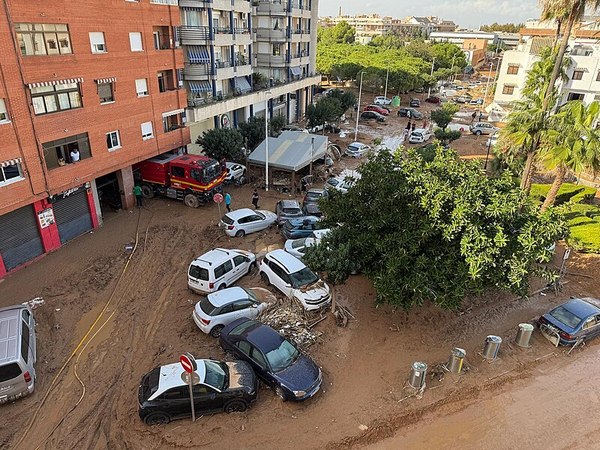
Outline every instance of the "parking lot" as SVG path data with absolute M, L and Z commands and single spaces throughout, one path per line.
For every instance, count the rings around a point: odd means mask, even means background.
M 596 280 L 600 266 L 598 258 L 573 256 L 570 263 L 573 271 L 587 276 L 570 276 L 560 296 L 550 293 L 521 300 L 495 293 L 467 300 L 461 313 L 443 311 L 428 305 L 408 313 L 373 304 L 375 296 L 369 282 L 359 274 L 335 290 L 339 299 L 355 316 L 347 328 L 338 328 L 332 316 L 315 326 L 322 337 L 307 350 L 324 372 L 323 390 L 314 399 L 298 404 L 280 401 L 270 389 L 261 389 L 257 404 L 246 413 L 203 417 L 195 423 L 185 419 L 160 427 L 147 427 L 137 415 L 137 389 L 141 376 L 155 366 L 176 362 L 181 352 L 190 351 L 198 358 L 225 358 L 216 340 L 199 332 L 191 317 L 193 306 L 201 297 L 187 290 L 186 269 L 192 258 L 216 246 L 249 250 L 261 258 L 267 251 L 283 246 L 283 237 L 274 229 L 240 238 L 228 238 L 216 225 L 220 215 L 215 204 L 195 210 L 173 201 L 153 199 L 140 211 L 110 213 L 104 226 L 0 281 L 0 307 L 42 297 L 45 302 L 34 311 L 38 322 L 37 390 L 31 397 L 1 407 L 10 424 L 0 430 L 0 447 L 36 448 L 177 448 L 289 448 L 346 448 L 378 442 L 420 418 L 456 402 L 473 399 L 508 382 L 518 382 L 532 376 L 531 367 L 559 368 L 586 353 L 587 347 L 567 357 L 562 349 L 556 350 L 539 334 L 534 334 L 533 347 L 523 352 L 508 345 L 520 322 L 529 321 L 570 295 L 600 295 Z M 447 360 L 451 347 L 466 348 L 469 371 L 459 378 L 431 379 L 422 399 L 408 398 L 405 386 L 411 362 L 424 360 L 433 368 Z M 498 334 L 506 340 L 499 360 L 490 365 L 478 355 L 487 334 Z M 60 369 L 101 312 L 91 343 L 80 347 L 55 384 L 30 427 L 30 421 Z M 252 186 L 230 188 L 233 208 L 251 206 Z M 287 194 L 261 192 L 261 207 L 273 210 L 277 199 L 288 198 Z M 256 272 L 240 281 L 242 287 L 264 286 Z M 129 246 L 137 242 L 136 250 L 128 266 Z M 85 387 L 85 394 L 75 375 L 75 367 Z M 544 357 L 555 352 L 556 358 Z

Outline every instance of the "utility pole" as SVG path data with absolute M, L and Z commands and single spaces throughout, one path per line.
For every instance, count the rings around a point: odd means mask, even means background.
M 434 67 L 435 59 L 437 58 L 433 57 L 431 71 L 430 76 L 433 77 Z M 431 97 L 431 86 L 430 84 L 428 91 L 428 97 Z
M 265 100 L 265 159 L 265 191 L 268 191 L 269 187 L 269 176 L 268 172 L 269 158 L 269 144 L 268 121 L 268 104 L 269 100 L 268 96 L 272 93 L 270 91 L 266 91 L 267 96 Z
M 493 62 L 490 62 L 490 67 L 487 79 L 485 91 L 484 96 L 483 103 L 482 107 L 485 107 L 490 80 L 493 66 Z
M 388 85 L 389 75 L 389 66 L 388 66 L 386 74 L 385 89 L 384 93 L 384 97 L 387 98 Z
M 358 107 L 356 117 L 356 125 L 354 139 L 356 142 L 357 138 L 358 128 L 360 113 L 361 106 L 361 102 L 362 88 L 364 71 L 361 71 L 360 84 L 359 88 Z

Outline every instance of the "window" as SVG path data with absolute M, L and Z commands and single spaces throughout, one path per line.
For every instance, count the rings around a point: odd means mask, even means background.
M 514 92 L 514 88 L 516 88 L 512 85 L 505 85 L 504 84 L 502 93 L 506 95 L 512 95 Z
M 66 24 L 40 24 L 18 23 L 15 26 L 17 39 L 22 55 L 26 56 L 35 55 L 48 55 L 71 54 L 72 52 L 68 27 Z
M 265 359 L 261 352 L 255 347 L 252 347 L 252 354 L 251 356 L 259 366 L 263 367 L 267 367 L 267 364 Z
M 104 53 L 107 51 L 104 39 L 104 32 L 90 32 L 89 34 L 91 49 L 92 53 Z
M 584 95 L 585 94 L 572 92 L 568 94 L 567 101 L 580 100 L 584 100 Z
M 226 262 L 216 268 L 215 269 L 214 274 L 215 272 L 215 279 L 219 279 L 227 273 L 232 270 L 233 266 L 231 261 L 226 261 Z
M 9 119 L 5 103 L 4 99 L 0 99 L 0 123 L 3 122 L 7 122 L 10 120 Z
M 142 38 L 142 36 L 140 32 L 130 32 L 129 35 L 130 43 L 130 47 L 132 52 L 136 52 L 143 51 Z
M 146 96 L 148 95 L 147 80 L 145 79 L 136 79 L 135 82 L 136 88 L 136 92 L 138 97 Z
M 71 153 L 75 151 L 77 152 L 80 160 L 92 157 L 91 153 L 88 135 L 86 132 L 81 134 L 72 136 L 42 144 L 44 152 L 44 158 L 48 169 L 54 169 L 76 161 L 71 160 Z
M 600 81 L 600 72 L 599 70 L 596 77 L 596 81 Z
M 0 186 L 6 185 L 24 179 L 22 172 L 21 164 L 17 162 L 12 164 L 0 164 Z
M 185 172 L 184 168 L 180 167 L 172 167 L 171 170 L 171 175 L 175 177 L 183 177 L 185 176 Z
M 83 107 L 82 106 L 79 83 L 61 83 L 48 86 L 31 87 L 30 89 L 34 111 L 35 115 L 39 115 Z
M 152 122 L 145 122 L 141 124 L 141 128 L 142 138 L 143 140 L 147 140 L 153 138 L 153 129 Z
M 280 56 L 281 54 L 281 47 L 282 47 L 280 43 L 274 43 L 273 46 L 273 53 L 272 51 L 273 56 Z
M 242 264 L 247 261 L 247 258 L 243 256 L 239 255 L 237 256 L 235 256 L 233 260 L 236 267 L 241 265 Z
M 22 325 L 21 348 L 21 355 L 24 362 L 26 363 L 28 362 L 29 344 L 30 338 L 29 331 L 29 327 L 23 322 L 22 321 Z
M 582 70 L 574 70 L 572 77 L 572 80 L 582 80 L 584 71 Z
M 507 71 L 507 74 L 512 75 L 517 75 L 519 70 L 519 65 L 509 64 Z
M 106 134 L 107 147 L 109 151 L 113 151 L 121 147 L 119 132 L 118 130 L 116 131 L 112 131 Z
M 157 73 L 157 77 L 159 88 L 159 92 L 171 91 L 176 89 L 175 84 L 173 70 L 167 70 L 163 71 Z
M 251 349 L 252 347 L 251 346 L 248 342 L 244 341 L 238 341 L 237 344 L 237 346 L 241 352 L 249 356 L 250 356 Z
M 163 131 L 166 133 L 183 127 L 183 113 L 178 113 L 170 115 L 163 117 Z
M 155 50 L 161 50 L 170 49 L 171 47 L 169 29 L 169 27 L 163 26 L 158 27 L 153 27 L 153 41 Z
M 113 85 L 112 83 L 98 83 L 98 93 L 101 104 L 107 103 L 114 102 Z
M 183 399 L 187 398 L 189 402 L 189 393 L 187 385 L 186 387 L 179 387 L 170 389 L 163 393 L 160 397 L 160 398 L 165 399 L 173 399 L 171 400 L 179 399 Z

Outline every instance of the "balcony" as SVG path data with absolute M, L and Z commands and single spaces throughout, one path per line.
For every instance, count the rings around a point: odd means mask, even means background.
M 255 29 L 256 37 L 258 40 L 269 41 L 278 41 L 285 42 L 287 38 L 288 34 L 285 29 L 258 28 Z
M 211 66 L 208 64 L 192 64 L 186 63 L 184 67 L 184 78 L 187 80 L 209 80 L 211 73 Z
M 258 54 L 256 56 L 256 61 L 258 66 L 269 67 L 284 67 L 286 64 L 286 57 L 282 55 Z
M 211 0 L 179 0 L 179 6 L 181 7 L 198 8 L 205 8 L 209 7 L 212 2 Z
M 253 0 L 252 4 L 256 7 L 256 11 L 258 15 L 278 15 L 285 16 L 287 13 L 287 2 L 283 1 L 271 0 Z
M 206 45 L 209 40 L 210 42 L 210 28 L 205 26 L 180 26 L 178 29 L 179 41 L 184 45 Z
M 233 10 L 235 8 L 232 4 L 231 0 L 212 0 L 212 7 L 214 10 L 229 11 Z

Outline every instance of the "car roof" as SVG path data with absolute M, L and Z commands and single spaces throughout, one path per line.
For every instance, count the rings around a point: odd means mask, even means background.
M 16 305 L 9 307 L 0 309 L 0 364 L 14 361 L 19 353 L 20 349 L 20 341 L 19 337 L 21 312 L 28 308 L 23 305 Z
M 351 146 L 361 147 L 366 146 L 368 145 L 365 144 L 357 141 L 355 142 L 351 142 L 353 143 L 349 144 L 349 148 Z
M 290 273 L 294 273 L 300 271 L 306 267 L 304 263 L 299 260 L 282 249 L 277 249 L 266 254 L 266 257 L 276 261 L 286 268 Z
M 325 189 L 321 188 L 312 188 L 308 190 L 307 193 L 314 193 L 323 194 L 325 191 Z
M 185 372 L 180 362 L 166 365 L 160 367 L 158 383 L 158 387 L 156 391 L 148 400 L 152 400 L 171 388 L 188 385 L 182 379 L 182 374 Z M 204 359 L 196 359 L 197 368 L 196 372 L 199 377 L 200 383 L 205 383 L 206 375 L 206 367 Z
M 418 128 L 414 129 L 411 133 L 411 134 L 417 132 L 423 134 L 424 134 L 429 130 L 422 128 Z
M 244 217 L 254 214 L 254 210 L 253 210 L 249 208 L 242 208 L 226 213 L 228 214 L 224 214 L 230 218 L 230 219 L 237 220 Z
M 232 249 L 216 248 L 201 255 L 194 259 L 193 264 L 201 266 L 207 265 L 211 266 L 213 265 L 217 265 L 227 260 L 236 255 L 240 254 L 240 251 Z
M 318 222 L 320 218 L 313 216 L 302 216 L 304 217 L 293 218 L 286 220 L 289 222 L 294 226 L 298 226 L 303 225 L 304 221 L 308 221 L 312 223 Z
M 254 323 L 254 326 L 249 327 L 240 335 L 243 337 L 249 342 L 261 350 L 266 353 L 276 348 L 278 348 L 285 338 L 275 330 L 269 326 L 253 320 L 250 321 Z M 292 258 L 296 259 L 296 258 L 288 254 Z
M 598 302 L 600 301 L 594 299 L 588 298 L 584 299 L 578 298 L 574 298 L 561 306 L 578 317 L 583 318 L 587 317 L 591 315 L 600 313 L 600 308 L 591 302 L 590 300 Z
M 291 200 L 287 199 L 289 200 L 280 200 L 279 203 L 280 203 L 282 207 L 287 208 L 293 207 L 300 208 L 300 204 L 299 201 L 295 200 Z
M 242 299 L 248 298 L 248 294 L 244 289 L 240 287 L 235 286 L 233 287 L 227 288 L 216 292 L 210 293 L 207 297 L 210 303 L 216 307 L 220 307 L 236 301 Z

